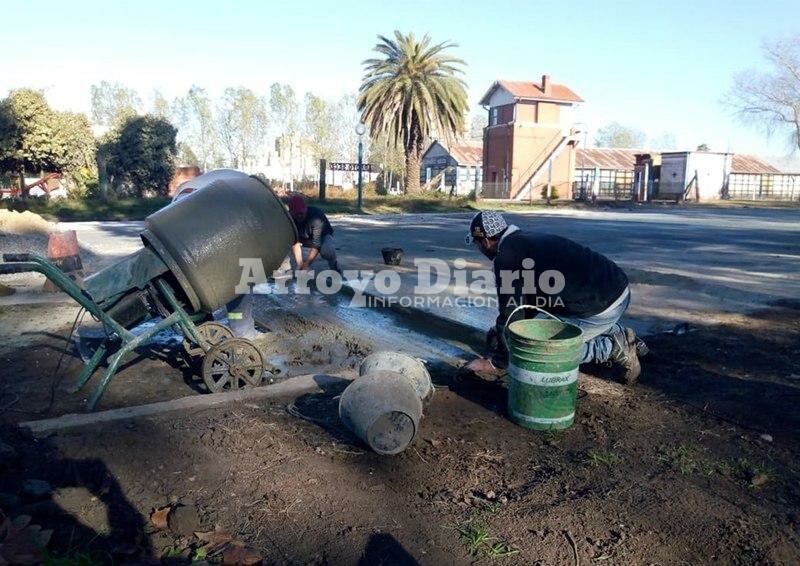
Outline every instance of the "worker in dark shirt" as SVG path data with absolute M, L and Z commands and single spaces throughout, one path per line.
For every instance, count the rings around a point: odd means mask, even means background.
M 319 208 L 308 206 L 304 196 L 295 193 L 290 199 L 288 204 L 289 210 L 297 228 L 299 240 L 292 248 L 292 253 L 297 270 L 308 270 L 319 256 L 328 261 L 329 268 L 336 271 L 340 271 L 337 261 L 336 253 L 333 241 L 333 229 L 327 217 Z M 302 247 L 309 248 L 309 252 L 305 260 L 303 258 Z
M 630 302 L 630 293 L 627 276 L 613 261 L 598 253 L 569 239 L 560 236 L 528 232 L 507 224 L 502 215 L 494 211 L 482 211 L 472 219 L 467 241 L 477 246 L 484 255 L 493 261 L 499 311 L 495 325 L 487 335 L 487 343 L 494 349 L 491 359 L 476 359 L 466 367 L 477 373 L 498 375 L 508 363 L 508 354 L 503 335 L 509 317 L 519 305 L 532 305 L 582 329 L 584 341 L 581 363 L 610 363 L 621 370 L 623 380 L 629 384 L 635 383 L 640 373 L 639 357 L 647 354 L 647 347 L 632 329 L 623 327 L 620 321 Z

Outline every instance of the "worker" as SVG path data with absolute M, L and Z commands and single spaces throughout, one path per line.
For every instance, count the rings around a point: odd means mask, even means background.
M 513 310 L 522 304 L 533 305 L 582 329 L 584 341 L 581 363 L 608 363 L 616 367 L 625 383 L 634 385 L 641 371 L 639 358 L 647 353 L 647 347 L 632 329 L 623 327 L 620 321 L 630 302 L 630 293 L 627 276 L 621 268 L 608 258 L 582 245 L 561 236 L 525 231 L 507 223 L 498 211 L 483 211 L 473 217 L 466 240 L 468 244 L 473 244 L 487 257 L 493 261 L 499 312 L 494 327 L 487 333 L 487 343 L 493 351 L 491 358 L 479 358 L 467 364 L 466 369 L 482 375 L 499 376 L 508 363 L 508 353 L 504 338 L 505 325 Z
M 330 269 L 341 272 L 338 265 L 333 239 L 333 229 L 327 217 L 319 208 L 308 205 L 304 196 L 300 194 L 295 194 L 290 197 L 288 204 L 289 210 L 297 228 L 299 240 L 292 248 L 292 256 L 297 270 L 308 270 L 317 258 L 321 257 L 327 261 Z M 303 258 L 302 247 L 308 247 L 309 251 L 305 261 Z

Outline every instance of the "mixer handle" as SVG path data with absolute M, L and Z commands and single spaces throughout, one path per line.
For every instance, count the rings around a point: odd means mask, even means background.
M 34 269 L 31 269 L 31 264 L 27 263 L 0 263 L 0 275 L 9 274 L 28 272 L 35 271 Z
M 33 254 L 27 253 L 3 253 L 3 260 L 7 262 L 27 262 L 33 260 Z

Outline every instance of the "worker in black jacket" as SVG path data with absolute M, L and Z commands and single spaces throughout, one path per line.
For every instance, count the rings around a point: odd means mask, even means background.
M 532 305 L 582 329 L 585 342 L 581 362 L 611 363 L 621 369 L 624 382 L 634 384 L 640 373 L 639 357 L 647 354 L 647 348 L 632 329 L 623 327 L 619 322 L 631 301 L 627 276 L 613 261 L 598 253 L 569 239 L 554 235 L 528 232 L 508 225 L 500 212 L 484 211 L 472 218 L 467 241 L 477 246 L 484 255 L 493 261 L 499 310 L 495 325 L 487 334 L 487 341 L 494 350 L 491 359 L 477 359 L 466 366 L 469 370 L 484 374 L 499 374 L 508 362 L 508 354 L 503 335 L 508 318 L 519 305 Z
M 340 271 L 337 261 L 336 253 L 332 237 L 333 229 L 326 215 L 318 208 L 307 205 L 305 198 L 299 194 L 295 194 L 290 199 L 288 205 L 290 213 L 295 223 L 300 241 L 292 247 L 292 253 L 297 270 L 308 270 L 319 256 L 328 261 L 329 268 L 336 271 Z M 309 253 L 304 261 L 301 247 L 309 248 Z

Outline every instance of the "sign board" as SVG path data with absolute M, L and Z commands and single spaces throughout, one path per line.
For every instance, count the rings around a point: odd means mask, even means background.
M 358 171 L 358 163 L 340 162 L 329 162 L 329 168 L 333 171 Z M 368 163 L 363 163 L 360 170 L 370 172 L 372 171 L 372 165 Z

